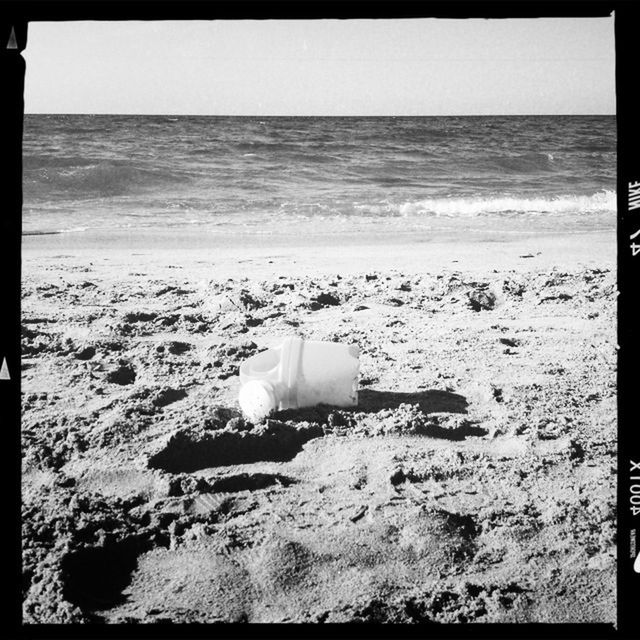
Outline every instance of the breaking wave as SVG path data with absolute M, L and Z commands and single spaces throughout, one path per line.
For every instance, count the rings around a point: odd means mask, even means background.
M 552 197 L 525 198 L 509 197 L 477 198 L 437 198 L 406 202 L 398 204 L 388 203 L 372 205 L 359 204 L 354 207 L 361 215 L 390 216 L 412 216 L 425 215 L 459 217 L 471 217 L 489 215 L 600 213 L 616 211 L 616 191 L 606 190 L 589 196 L 575 195 Z

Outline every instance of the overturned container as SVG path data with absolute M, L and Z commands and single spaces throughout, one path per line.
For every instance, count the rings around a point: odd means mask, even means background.
M 244 414 L 254 422 L 262 420 L 273 411 L 326 404 L 341 407 L 357 406 L 357 394 L 359 363 L 359 350 L 357 346 L 331 342 L 303 340 L 297 337 L 289 337 L 278 347 L 259 353 L 240 364 L 240 384 L 239 403 Z

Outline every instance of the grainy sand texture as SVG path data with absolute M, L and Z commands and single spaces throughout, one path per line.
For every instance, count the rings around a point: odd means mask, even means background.
M 206 239 L 49 236 L 25 237 L 23 250 L 22 373 L 23 617 L 28 623 L 114 622 L 614 622 L 615 616 L 616 332 L 615 240 L 612 232 L 457 243 L 407 240 L 335 244 L 319 238 L 227 244 Z M 324 407 L 282 412 L 257 425 L 243 419 L 237 403 L 239 363 L 290 335 L 357 344 L 362 355 L 358 406 L 352 410 Z

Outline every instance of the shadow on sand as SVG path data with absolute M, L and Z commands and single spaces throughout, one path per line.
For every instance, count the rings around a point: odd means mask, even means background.
M 384 409 L 395 409 L 404 404 L 416 404 L 424 414 L 441 412 L 463 414 L 467 413 L 468 404 L 466 398 L 460 394 L 439 390 L 430 390 L 408 393 L 363 389 L 358 392 L 358 406 L 351 410 L 368 413 L 375 413 Z
M 333 424 L 340 426 L 345 424 L 340 419 L 340 415 L 356 413 L 374 414 L 384 410 L 392 410 L 404 405 L 417 405 L 425 415 L 436 414 L 445 414 L 442 420 L 434 418 L 434 422 L 425 426 L 421 434 L 427 436 L 455 441 L 464 439 L 469 436 L 485 436 L 487 431 L 468 420 L 456 418 L 452 414 L 463 415 L 467 413 L 468 402 L 464 396 L 447 391 L 435 390 L 408 393 L 363 389 L 358 392 L 358 403 L 357 407 L 341 408 L 324 405 L 308 408 L 284 410 L 275 414 L 274 418 L 283 421 L 291 420 Z

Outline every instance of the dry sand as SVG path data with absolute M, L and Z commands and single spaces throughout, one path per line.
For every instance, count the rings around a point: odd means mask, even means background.
M 24 618 L 26 622 L 212 622 L 216 621 L 395 622 L 611 622 L 615 620 L 616 324 L 615 237 L 610 233 L 437 243 L 415 238 L 347 240 L 336 246 L 321 238 L 255 239 L 250 246 L 211 237 L 55 236 L 26 237 L 23 250 L 23 516 Z M 238 365 L 243 359 L 292 335 L 359 344 L 361 351 L 360 401 L 356 410 L 316 409 L 283 412 L 258 425 L 248 424 L 237 411 Z

